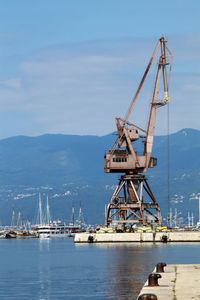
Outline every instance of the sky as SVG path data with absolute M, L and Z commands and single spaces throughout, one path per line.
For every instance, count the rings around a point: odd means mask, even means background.
M 173 53 L 173 66 L 170 87 L 170 103 L 169 108 L 163 107 L 158 110 L 156 124 L 156 135 L 168 134 L 167 123 L 169 117 L 170 133 L 186 128 L 200 129 L 200 21 L 199 17 L 200 1 L 196 0 L 174 0 L 164 1 L 150 0 L 40 0 L 0 0 L 0 139 L 18 135 L 35 136 L 48 133 L 53 133 L 87 135 L 105 135 L 115 131 L 115 116 L 124 117 L 127 111 L 156 43 L 161 36 L 165 36 L 168 42 L 168 46 Z M 129 121 L 142 127 L 146 128 L 156 68 L 156 61 Z

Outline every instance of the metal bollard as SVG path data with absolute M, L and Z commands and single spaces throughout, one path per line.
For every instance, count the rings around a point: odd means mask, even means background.
M 168 265 L 167 264 L 162 262 L 158 263 L 157 263 L 156 267 L 156 271 L 157 273 L 161 273 L 164 272 L 164 267 Z
M 94 237 L 91 235 L 89 235 L 88 238 L 88 243 L 93 243 L 94 241 Z
M 154 294 L 143 294 L 139 296 L 138 299 L 139 300 L 157 300 L 158 299 L 156 295 Z
M 163 243 L 167 243 L 168 241 L 168 236 L 166 235 L 162 235 L 161 240 Z
M 149 275 L 148 280 L 148 286 L 152 286 L 151 287 L 155 286 L 159 286 L 158 281 L 159 278 L 163 278 L 162 277 L 160 274 L 156 273 L 153 273 Z

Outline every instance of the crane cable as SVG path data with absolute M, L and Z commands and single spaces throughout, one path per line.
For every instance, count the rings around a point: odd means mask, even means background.
M 169 226 L 171 222 L 170 221 L 171 216 L 170 215 L 170 174 L 171 176 L 170 171 L 170 101 L 167 106 L 167 222 Z M 173 55 L 169 48 L 167 47 L 165 48 L 167 49 L 170 59 L 170 63 L 168 81 L 168 90 L 171 80 L 171 75 L 173 60 Z
M 167 217 L 167 223 L 170 224 L 170 104 L 168 104 L 167 109 Z

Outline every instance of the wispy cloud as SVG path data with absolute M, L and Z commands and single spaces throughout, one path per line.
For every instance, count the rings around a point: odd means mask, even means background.
M 151 54 L 154 46 L 152 39 L 121 39 L 117 40 L 106 40 L 54 46 L 43 49 L 34 54 L 31 58 L 19 61 L 17 76 L 0 82 L 0 89 L 1 109 L 7 112 L 11 111 L 22 112 L 31 116 L 30 120 L 33 124 L 31 134 L 39 134 L 47 132 L 53 132 L 77 134 L 106 134 L 115 130 L 114 119 L 116 115 L 124 116 Z M 200 128 L 196 118 L 200 109 L 200 103 L 198 99 L 200 84 L 199 62 L 200 56 L 200 36 L 194 36 L 172 37 L 168 39 L 174 54 L 174 70 L 171 87 L 171 130 L 175 131 L 184 127 L 191 127 Z M 150 80 L 145 87 L 144 96 L 145 100 L 141 100 L 141 107 L 138 107 L 134 122 L 145 123 L 143 112 L 147 110 L 152 90 L 152 79 L 153 73 L 151 73 Z M 166 110 L 158 114 L 158 123 L 162 120 Z M 164 126 L 159 123 L 157 133 L 162 134 Z M 13 119 L 13 126 L 18 121 Z

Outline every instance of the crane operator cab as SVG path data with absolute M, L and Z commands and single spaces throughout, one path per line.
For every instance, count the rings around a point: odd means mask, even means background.
M 138 127 L 128 122 L 125 123 L 123 119 L 116 118 L 116 123 L 118 131 L 118 136 L 117 140 L 112 149 L 106 152 L 104 158 L 104 171 L 107 173 L 120 173 L 120 172 L 128 174 L 133 174 L 137 172 L 141 172 L 145 171 L 146 165 L 146 161 L 147 155 L 143 154 L 139 155 L 133 146 L 134 142 L 135 142 L 143 138 L 145 143 L 146 137 L 144 134 L 144 129 L 142 133 Z M 150 157 L 148 165 L 148 169 L 157 165 L 157 159 L 153 157 Z

